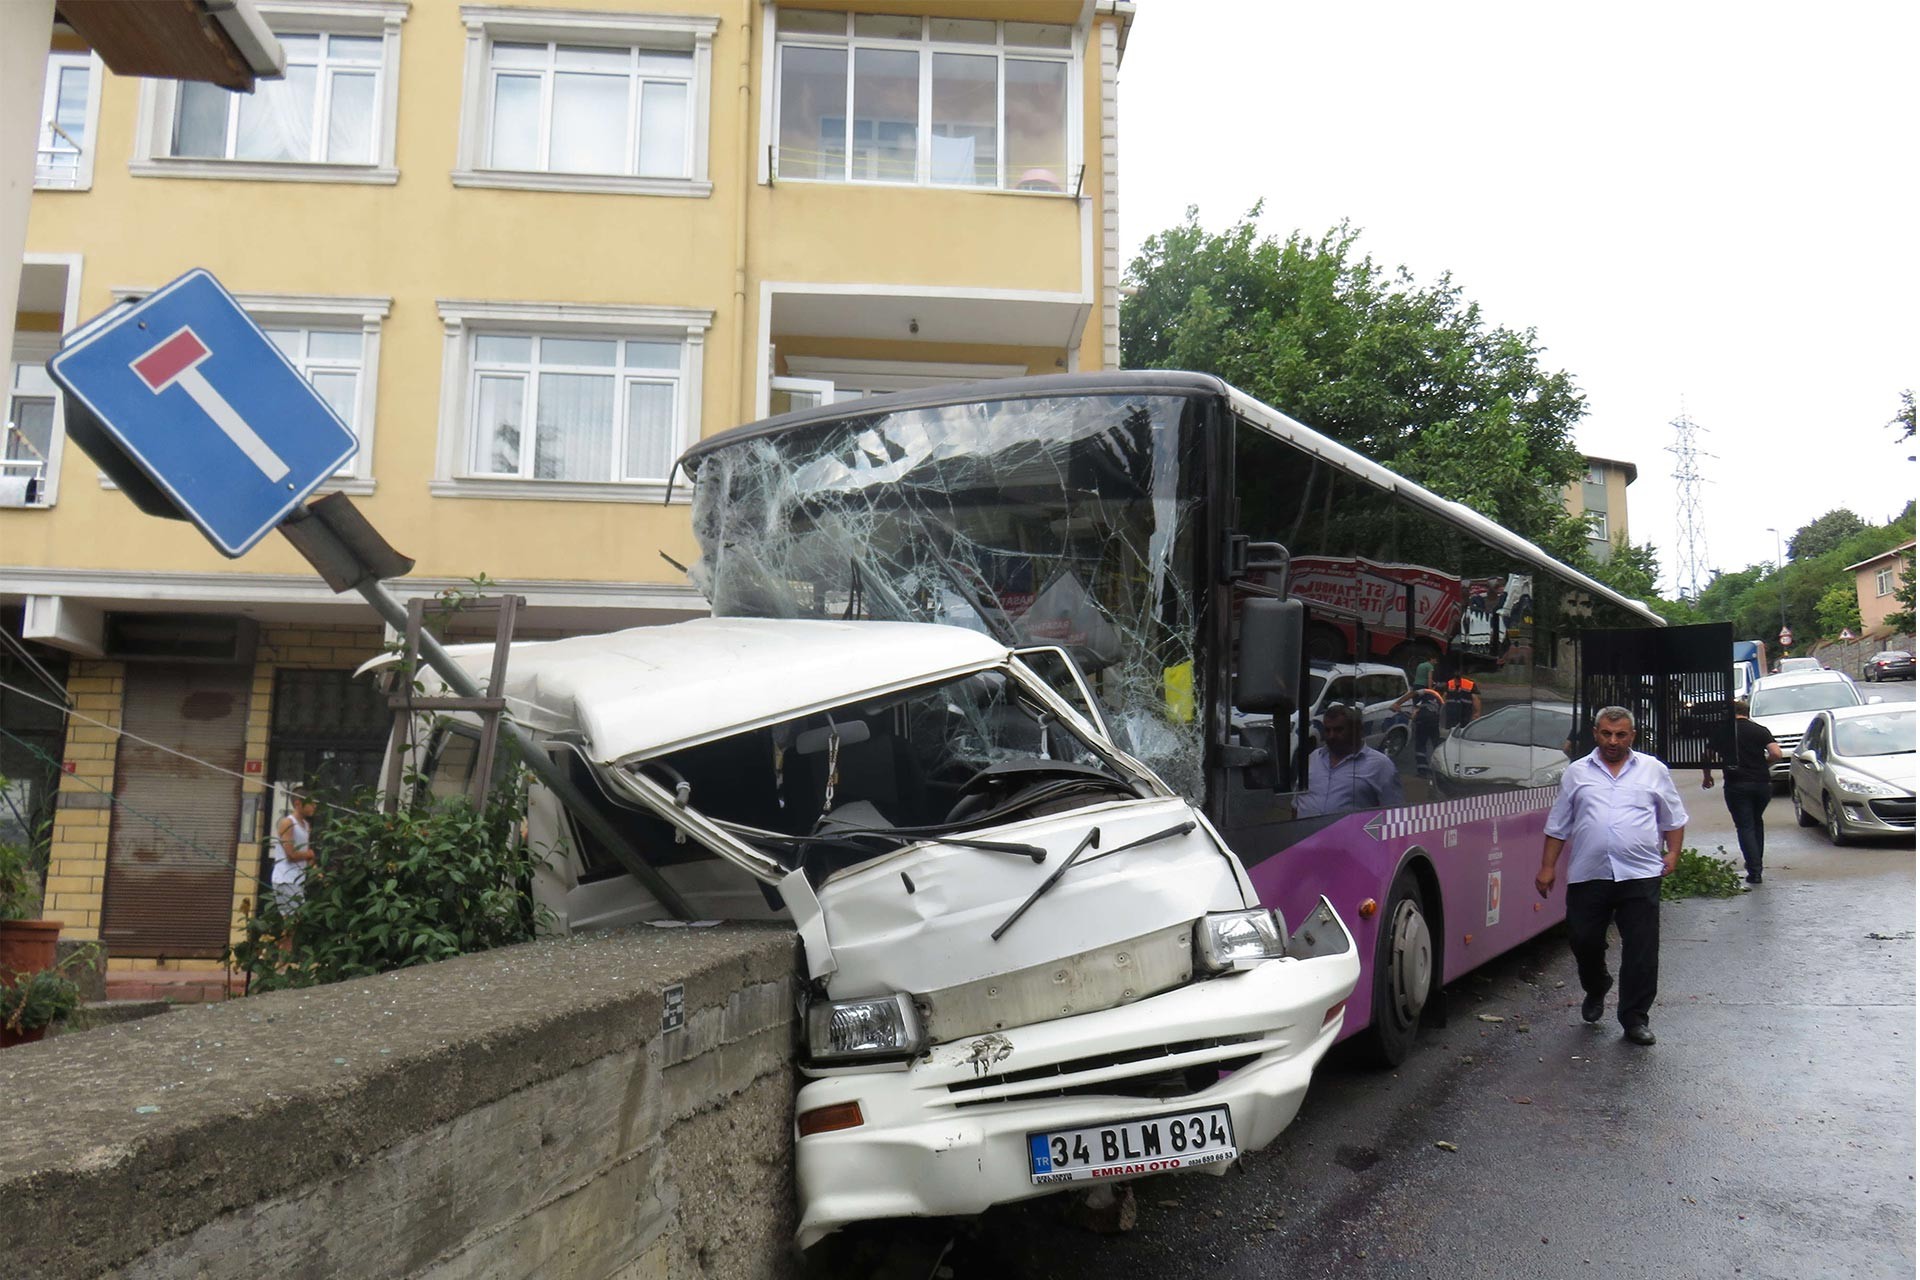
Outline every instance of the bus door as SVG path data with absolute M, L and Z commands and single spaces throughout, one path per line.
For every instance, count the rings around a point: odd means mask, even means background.
M 1694 768 L 1728 758 L 1733 731 L 1732 623 L 1711 623 L 1676 627 L 1585 630 L 1579 633 L 1579 696 L 1573 755 L 1577 758 L 1591 750 L 1593 716 L 1602 707 L 1621 706 L 1633 712 L 1637 733 L 1634 749 L 1655 756 L 1673 769 Z

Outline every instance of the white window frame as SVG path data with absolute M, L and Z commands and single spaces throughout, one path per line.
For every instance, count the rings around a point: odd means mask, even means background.
M 713 311 L 688 307 L 442 299 L 437 302 L 444 332 L 436 475 L 428 489 L 437 497 L 621 502 L 658 501 L 669 496 L 669 484 L 663 481 L 586 481 L 537 479 L 478 474 L 471 470 L 471 421 L 475 379 L 472 355 L 475 334 L 634 339 L 678 342 L 682 351 L 674 453 L 676 457 L 700 437 L 705 333 L 712 326 Z M 689 487 L 682 484 L 671 491 L 676 504 L 690 501 Z
M 318 491 L 368 495 L 375 491 L 374 456 L 382 327 L 392 305 L 392 297 L 236 292 L 234 298 L 260 327 L 338 330 L 359 329 L 363 346 L 356 397 L 354 430 L 361 446 L 341 469 L 321 484 Z M 122 287 L 112 289 L 116 301 L 135 300 L 151 294 L 156 288 Z M 116 487 L 102 474 L 100 481 L 103 488 Z
M 1006 44 L 1004 22 L 997 22 L 995 44 L 936 41 L 931 36 L 931 18 L 923 18 L 918 40 L 853 36 L 853 13 L 847 13 L 846 36 L 777 33 L 778 4 L 763 4 L 763 107 L 761 115 L 760 183 L 789 182 L 831 186 L 909 188 L 1050 198 L 1073 198 L 1085 165 L 1082 97 L 1086 31 L 1084 25 L 1075 23 L 1067 49 L 1051 49 Z M 863 48 L 919 51 L 916 177 L 911 183 L 857 178 L 829 179 L 793 176 L 779 173 L 778 154 L 780 118 L 782 51 L 790 47 L 844 50 L 848 53 L 847 74 L 849 98 L 855 90 L 854 51 Z M 931 182 L 932 88 L 933 56 L 938 53 L 998 55 L 998 183 L 982 185 Z M 1005 62 L 1010 57 L 1023 60 L 1065 62 L 1067 69 L 1066 156 L 1060 191 L 1022 189 L 1007 171 Z
M 713 37 L 719 26 L 718 17 L 463 5 L 459 11 L 467 32 L 458 151 L 452 180 L 455 186 L 707 198 L 712 192 L 709 164 Z M 492 46 L 495 41 L 513 43 L 567 43 L 691 53 L 693 63 L 687 115 L 690 145 L 688 178 L 653 177 L 628 174 L 591 174 L 488 168 L 492 110 Z
M 37 135 L 44 135 L 50 127 L 56 107 L 59 73 L 63 68 L 81 67 L 87 71 L 87 94 L 83 131 L 72 181 L 59 181 L 43 174 L 36 158 L 34 186 L 36 190 L 67 191 L 86 191 L 92 188 L 99 122 L 100 98 L 105 68 L 97 54 L 55 50 L 49 54 Z
M 52 405 L 52 418 L 46 453 L 40 460 L 36 500 L 7 510 L 43 510 L 54 505 L 54 489 L 62 443 L 64 438 L 63 405 L 59 389 L 45 373 L 43 364 L 58 351 L 59 335 L 29 331 L 16 334 L 12 359 L 5 365 L 6 381 L 0 388 L 0 430 L 7 430 L 13 419 L 13 403 L 18 398 L 45 399 Z M 14 463 L 0 464 L 0 475 L 12 477 L 31 473 L 28 467 Z M 15 386 L 24 371 L 44 386 L 16 390 Z M 0 454 L 4 454 L 4 440 L 0 440 Z
M 14 347 L 3 366 L 6 381 L 0 387 L 0 418 L 4 418 L 10 406 L 15 365 L 23 363 L 43 364 L 58 351 L 61 334 L 16 330 L 13 337 Z M 37 501 L 25 510 L 48 510 L 57 504 L 66 443 L 64 392 L 55 384 L 53 426 Z M 22 256 L 22 265 L 62 267 L 65 274 L 65 296 L 62 311 L 62 329 L 71 330 L 80 323 L 79 305 L 83 259 L 82 254 L 26 252 Z
M 1893 594 L 1895 590 L 1894 580 L 1896 571 L 1892 565 L 1887 565 L 1876 570 L 1875 583 L 1875 591 L 1876 597 L 1882 597 Z
M 179 85 L 175 80 L 141 80 L 134 155 L 128 168 L 135 176 L 392 185 L 398 181 L 396 154 L 401 28 L 410 10 L 409 0 L 314 0 L 310 2 L 257 1 L 256 8 L 272 28 L 289 33 L 379 37 L 383 40 L 375 121 L 375 162 L 345 163 L 322 161 L 272 161 L 173 156 L 171 152 Z
M 1584 513 L 1589 529 L 1588 536 L 1591 541 L 1610 542 L 1608 519 L 1608 513 L 1600 510 L 1588 509 Z

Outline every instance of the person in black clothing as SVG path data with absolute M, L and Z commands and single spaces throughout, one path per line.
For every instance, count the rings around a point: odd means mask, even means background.
M 1769 764 L 1784 757 L 1771 731 L 1749 719 L 1749 704 L 1743 700 L 1733 702 L 1735 718 L 1732 761 L 1724 766 L 1726 803 L 1733 820 L 1750 884 L 1763 883 L 1764 826 L 1762 816 L 1773 794 Z M 1710 750 L 1703 772 L 1703 789 L 1713 787 L 1712 761 L 1715 755 Z

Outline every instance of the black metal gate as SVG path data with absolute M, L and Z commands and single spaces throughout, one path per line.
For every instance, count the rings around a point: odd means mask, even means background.
M 1579 755 L 1591 746 L 1592 717 L 1604 706 L 1623 706 L 1633 713 L 1637 730 L 1635 750 L 1654 756 L 1673 768 L 1697 768 L 1710 761 L 1726 758 L 1732 738 L 1732 623 L 1714 623 L 1674 627 L 1584 631 L 1580 633 Z

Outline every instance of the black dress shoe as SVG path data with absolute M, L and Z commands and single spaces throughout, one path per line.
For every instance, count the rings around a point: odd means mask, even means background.
M 1648 1046 L 1655 1044 L 1656 1040 L 1655 1035 L 1647 1024 L 1642 1023 L 1628 1026 L 1624 1029 L 1624 1038 L 1637 1045 Z
M 1603 989 L 1600 993 L 1586 995 L 1581 1008 L 1581 1015 L 1584 1022 L 1591 1023 L 1596 1023 L 1601 1017 L 1604 1011 L 1604 1004 L 1606 993 Z
M 1762 875 L 1757 873 L 1746 876 L 1746 883 L 1755 885 L 1763 883 Z

